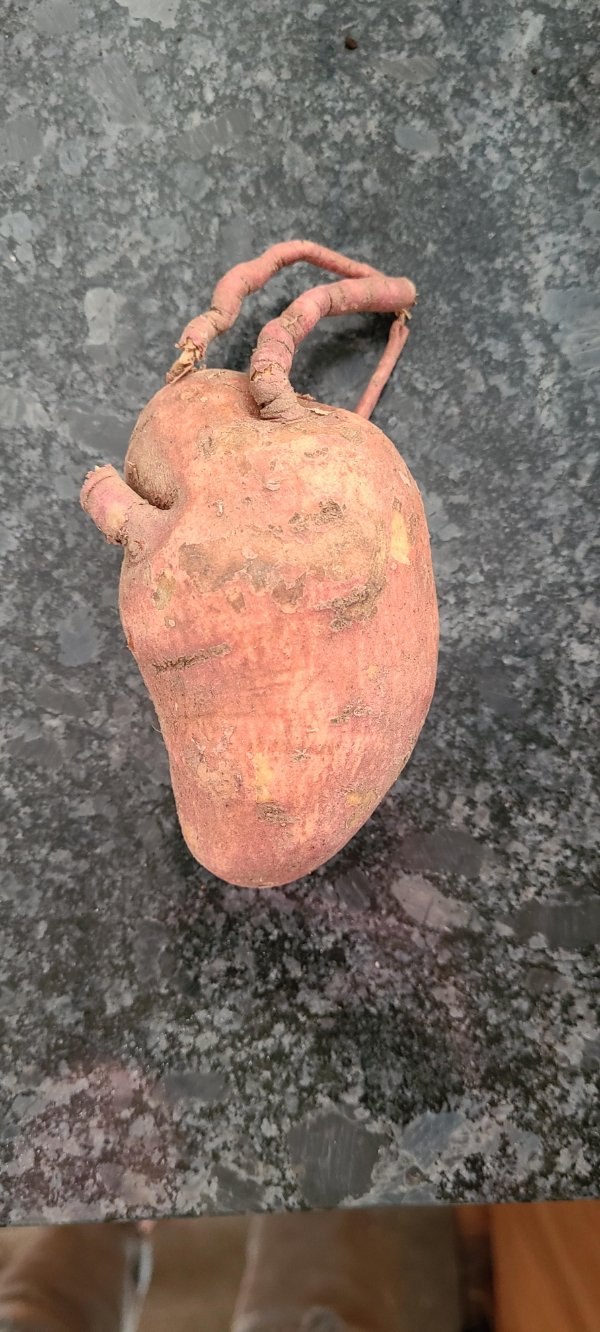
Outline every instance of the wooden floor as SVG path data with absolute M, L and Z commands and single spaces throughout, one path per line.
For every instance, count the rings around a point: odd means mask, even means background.
M 170 1221 L 158 1225 L 154 1233 L 154 1274 L 138 1332 L 229 1332 L 233 1308 L 243 1269 L 247 1223 L 243 1218 L 218 1218 L 205 1221 Z
M 139 1332 L 197 1332 L 228 1332 L 244 1264 L 247 1223 L 243 1218 L 219 1218 L 202 1221 L 176 1221 L 161 1223 L 154 1232 L 155 1262 L 154 1277 L 145 1306 Z M 459 1286 L 451 1209 L 413 1207 L 396 1212 L 396 1224 L 399 1228 L 398 1259 L 407 1298 L 402 1332 L 460 1332 Z M 307 1214 L 300 1218 L 301 1225 L 310 1227 L 312 1218 Z M 277 1217 L 272 1217 L 269 1224 L 277 1225 Z
M 212 1218 L 203 1220 L 159 1222 L 153 1232 L 154 1272 L 138 1332 L 226 1332 L 230 1332 L 232 1315 L 244 1267 L 248 1221 L 244 1218 Z M 396 1214 L 399 1269 L 406 1297 L 400 1332 L 460 1332 L 461 1324 L 456 1245 L 452 1208 L 401 1208 Z M 0 1230 L 0 1276 L 8 1257 L 36 1232 L 34 1230 Z M 312 1218 L 307 1213 L 298 1221 L 310 1227 Z M 277 1216 L 268 1221 L 277 1226 Z

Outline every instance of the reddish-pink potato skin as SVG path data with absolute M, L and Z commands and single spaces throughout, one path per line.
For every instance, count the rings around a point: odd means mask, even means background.
M 192 855 L 216 875 L 242 887 L 283 885 L 315 869 L 343 846 L 370 815 L 406 763 L 427 715 L 437 673 L 438 617 L 427 527 L 418 487 L 391 442 L 378 428 L 350 412 L 307 401 L 303 420 L 286 425 L 261 421 L 244 374 L 202 369 L 159 391 L 139 418 L 126 456 L 125 482 L 160 506 L 129 540 L 121 576 L 120 609 L 126 635 L 156 708 L 168 752 L 173 786 L 182 831 Z

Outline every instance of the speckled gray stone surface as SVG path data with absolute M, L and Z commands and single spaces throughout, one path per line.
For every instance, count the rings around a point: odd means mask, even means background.
M 0 1219 L 16 1222 L 383 1202 L 594 1196 L 600 1194 L 598 774 L 597 687 L 597 401 L 594 376 L 600 364 L 598 54 L 594 0 L 485 6 L 480 0 L 292 5 L 168 0 L 14 0 L 2 14 L 0 242 L 4 276 L 0 402 L 3 425 L 3 827 L 0 965 L 1 1050 Z M 105 546 L 77 505 L 81 477 L 97 461 L 121 462 L 135 414 L 160 384 L 182 324 L 205 305 L 214 281 L 228 264 L 299 232 L 415 278 L 422 293 L 408 348 L 375 419 L 397 442 L 424 491 L 431 528 L 443 627 L 438 688 L 429 721 L 406 772 L 364 831 L 323 871 L 292 888 L 259 896 L 214 882 L 188 856 L 178 830 L 160 735 L 116 614 L 119 553 Z M 385 321 L 366 318 L 321 327 L 298 356 L 295 384 L 325 399 L 351 407 L 385 339 Z M 211 362 L 244 368 L 259 325 L 309 280 L 303 269 L 283 274 L 250 304 Z

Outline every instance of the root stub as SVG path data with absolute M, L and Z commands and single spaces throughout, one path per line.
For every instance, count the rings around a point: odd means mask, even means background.
M 405 320 L 418 295 L 413 283 L 405 277 L 388 277 L 376 269 L 309 241 L 290 241 L 274 245 L 256 259 L 234 266 L 216 286 L 210 309 L 187 324 L 178 346 L 181 353 L 167 374 L 167 382 L 177 381 L 203 359 L 210 342 L 233 325 L 248 294 L 263 287 L 269 279 L 284 267 L 297 262 L 307 262 L 338 275 L 340 280 L 312 288 L 299 297 L 276 319 L 269 322 L 261 332 L 250 365 L 250 384 L 252 393 L 264 419 L 286 422 L 301 418 L 308 408 L 292 389 L 289 378 L 294 352 L 300 343 L 323 317 L 352 313 L 390 313 L 396 316 L 384 354 L 356 409 L 359 415 L 369 418 L 409 336 Z

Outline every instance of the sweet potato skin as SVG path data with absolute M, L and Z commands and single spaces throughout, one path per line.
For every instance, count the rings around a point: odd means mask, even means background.
M 173 787 L 183 834 L 192 854 L 217 876 L 242 887 L 283 885 L 313 870 L 341 848 L 366 820 L 405 765 L 425 719 L 435 685 L 438 619 L 426 520 L 416 482 L 384 433 L 354 413 L 306 401 L 301 419 L 287 423 L 261 420 L 246 374 L 207 369 L 195 371 L 158 392 L 138 420 L 125 461 L 125 483 L 152 505 L 150 520 L 130 520 L 120 585 L 120 610 L 126 637 L 154 702 L 169 755 Z

